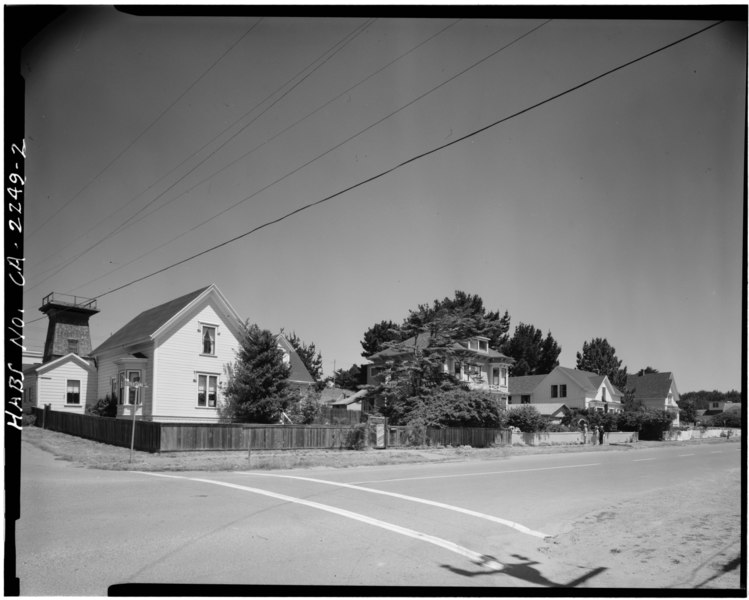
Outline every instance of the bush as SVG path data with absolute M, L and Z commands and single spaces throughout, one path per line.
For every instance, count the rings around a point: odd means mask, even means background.
M 363 450 L 366 446 L 366 442 L 369 431 L 367 423 L 359 423 L 351 428 L 347 434 L 345 442 L 347 448 L 357 450 Z
M 91 415 L 106 417 L 117 417 L 117 399 L 116 395 L 110 396 L 108 393 L 105 398 L 99 400 L 94 406 L 87 407 L 86 412 Z
M 22 417 L 22 427 L 27 426 L 31 426 L 35 424 L 36 419 L 35 415 L 29 414 L 24 414 Z
M 541 415 L 536 408 L 531 405 L 523 405 L 509 410 L 508 411 L 506 421 L 508 427 L 515 427 L 526 433 L 531 433 L 543 431 L 547 430 L 547 421 Z
M 672 423 L 672 418 L 670 414 L 662 410 L 650 409 L 645 410 L 631 411 L 626 411 L 618 415 L 617 424 L 620 431 L 634 431 L 639 432 L 639 440 L 662 440 L 664 432 L 668 431 L 671 427 Z
M 548 432 L 569 432 L 570 428 L 562 424 L 551 423 L 547 425 L 546 430 Z

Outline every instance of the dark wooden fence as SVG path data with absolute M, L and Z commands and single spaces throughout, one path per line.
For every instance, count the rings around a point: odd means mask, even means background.
M 48 429 L 112 445 L 130 448 L 132 429 L 132 420 L 102 417 L 53 411 L 35 407 L 31 409 L 35 417 L 35 425 Z M 134 449 L 143 451 L 155 452 L 160 450 L 161 440 L 161 424 L 141 421 L 137 421 L 134 440 Z
M 188 423 L 152 422 L 137 420 L 134 449 L 151 452 L 202 451 L 219 450 L 266 450 L 313 449 L 347 449 L 355 443 L 354 424 L 328 425 L 258 425 L 219 423 Z M 33 408 L 36 426 L 117 446 L 130 447 L 133 420 L 100 417 Z M 509 430 L 474 428 L 427 428 L 425 442 L 430 445 L 457 446 L 469 445 L 478 448 L 511 443 Z M 403 447 L 420 442 L 408 427 L 387 426 L 387 447 Z

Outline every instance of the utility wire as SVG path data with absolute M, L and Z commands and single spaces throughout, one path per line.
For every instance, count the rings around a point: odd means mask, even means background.
M 377 180 L 418 160 L 459 143 L 482 133 L 510 120 L 529 112 L 591 84 L 603 78 L 664 51 L 715 27 L 725 22 L 721 20 L 625 63 L 527 107 L 462 136 L 450 142 L 441 145 L 405 160 L 388 169 L 314 202 L 305 205 L 243 233 L 200 252 L 98 295 L 94 299 L 100 298 L 116 292 L 202 256 L 252 234 L 262 229 L 278 223 L 304 211 L 329 201 L 350 191 Z M 27 322 L 32 323 L 45 317 Z
M 213 177 L 224 170 L 230 167 L 279 137 L 303 121 L 316 114 L 337 100 L 374 77 L 395 63 L 416 50 L 459 22 L 462 19 L 458 19 L 394 59 L 358 82 L 337 95 L 266 140 L 261 143 L 225 167 L 209 176 Z M 82 287 L 99 280 L 135 262 L 170 243 L 178 238 L 172 238 L 165 243 L 144 253 L 125 263 L 105 273 L 78 286 Z M 139 219 L 130 223 L 127 227 L 135 224 L 164 208 L 185 194 L 191 191 L 206 181 L 207 177 L 196 184 L 170 200 L 144 215 Z M 119 234 L 123 228 L 111 235 Z M 41 282 L 32 286 L 37 288 Z
M 488 60 L 509 47 L 517 43 L 550 22 L 548 19 L 498 49 L 487 55 L 398 108 L 320 154 L 311 159 L 247 196 L 183 232 L 130 261 L 87 283 L 100 279 L 166 246 L 251 199 L 337 149 L 368 131 L 432 93 Z M 233 162 L 217 171 L 200 181 L 184 193 L 188 192 L 228 168 L 254 151 L 253 149 Z M 162 206 L 148 213 L 144 217 L 151 215 L 179 197 L 178 196 Z
M 117 161 L 138 141 L 149 131 L 153 128 L 158 121 L 182 99 L 189 92 L 254 29 L 263 19 L 257 21 L 235 42 L 230 46 L 191 84 L 168 106 L 137 136 L 116 156 L 87 183 L 54 213 L 50 216 L 38 227 L 27 235 L 29 238 L 38 232 L 49 222 L 74 201 L 84 191 Z
M 135 217 L 163 196 L 187 176 L 193 172 L 261 117 L 316 71 L 329 61 L 349 43 L 367 29 L 377 19 L 369 19 L 335 44 L 280 87 L 266 97 L 247 112 L 174 168 L 165 176 L 158 180 L 123 206 L 106 217 L 94 226 L 95 228 L 107 219 L 125 208 L 155 185 L 199 153 L 211 143 L 219 138 L 236 124 L 288 85 L 298 77 L 304 74 L 304 76 L 261 112 L 222 143 L 199 162 L 182 175 L 168 187 L 129 217 L 112 231 L 87 248 L 57 267 L 53 267 L 41 273 L 42 276 L 54 268 L 54 272 L 27 289 L 34 289 L 50 278 L 105 241 L 132 225 L 142 220 L 152 213 L 149 213 L 134 222 Z M 303 73 L 314 66 L 307 74 Z M 174 199 L 181 197 L 185 191 Z M 315 66 L 318 61 L 322 62 Z

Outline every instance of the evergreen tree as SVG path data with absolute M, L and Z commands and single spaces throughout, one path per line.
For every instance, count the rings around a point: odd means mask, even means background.
M 361 370 L 355 363 L 347 370 L 339 369 L 334 372 L 334 385 L 339 388 L 355 391 L 364 383 Z
M 244 331 L 234 365 L 227 365 L 229 376 L 225 392 L 226 402 L 224 409 L 225 415 L 235 421 L 261 423 L 273 423 L 278 421 L 281 413 L 295 398 L 288 388 L 288 379 L 291 367 L 283 362 L 283 352 L 278 346 L 275 335 L 271 331 L 261 329 L 256 325 L 245 324 Z
M 546 374 L 550 372 L 559 364 L 558 359 L 561 349 L 549 331 L 544 339 L 541 330 L 529 324 L 520 323 L 516 328 L 513 337 L 509 339 L 502 349 L 504 353 L 516 360 L 510 370 L 510 376 L 520 376 L 540 374 Z
M 605 338 L 594 338 L 590 343 L 584 342 L 582 352 L 576 353 L 577 361 L 576 369 L 588 371 L 607 376 L 613 385 L 626 393 L 627 367 L 621 368 L 621 361 L 616 357 L 615 348 L 611 346 Z
M 360 354 L 365 358 L 368 358 L 386 348 L 385 344 L 389 342 L 398 341 L 402 339 L 402 333 L 399 325 L 390 321 L 382 321 L 374 325 L 364 333 L 364 339 L 360 342 L 364 351 Z

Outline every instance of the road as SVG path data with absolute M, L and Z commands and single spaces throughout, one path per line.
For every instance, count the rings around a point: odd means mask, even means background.
M 17 569 L 23 595 L 106 595 L 109 585 L 132 583 L 286 586 L 548 587 L 561 585 L 593 588 L 637 585 L 621 564 L 594 552 L 582 556 L 559 548 L 576 533 L 575 525 L 590 516 L 612 514 L 628 504 L 651 507 L 689 481 L 730 481 L 740 474 L 740 444 L 675 446 L 629 451 L 514 456 L 506 459 L 339 469 L 304 469 L 284 471 L 151 473 L 89 470 L 77 467 L 24 442 L 22 452 L 21 518 L 17 525 Z M 672 583 L 676 573 L 660 575 L 660 567 L 653 575 L 659 588 Z M 625 539 L 625 528 L 607 530 L 607 537 Z M 663 506 L 664 515 L 674 506 Z

